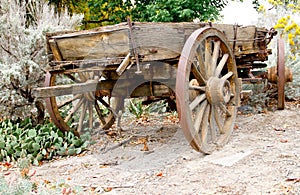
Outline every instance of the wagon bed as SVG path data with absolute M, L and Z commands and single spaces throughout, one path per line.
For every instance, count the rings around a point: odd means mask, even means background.
M 245 65 L 247 61 L 249 63 L 256 61 L 265 61 L 269 52 L 266 46 L 268 39 L 273 38 L 271 34 L 267 37 L 269 32 L 267 29 L 254 26 L 242 26 L 227 24 L 195 23 L 146 23 L 134 22 L 131 33 L 126 22 L 118 25 L 101 27 L 96 29 L 68 33 L 68 31 L 57 32 L 48 34 L 48 39 L 47 43 L 48 49 L 48 54 L 53 54 L 55 61 L 66 61 L 115 58 L 120 58 L 124 57 L 133 49 L 132 40 L 134 39 L 138 52 L 141 57 L 140 61 L 147 61 L 179 59 L 183 47 L 188 37 L 196 30 L 205 27 L 212 27 L 217 29 L 224 33 L 239 65 Z

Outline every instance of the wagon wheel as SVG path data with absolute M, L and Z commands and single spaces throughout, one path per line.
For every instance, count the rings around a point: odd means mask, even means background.
M 277 75 L 278 79 L 277 79 L 278 97 L 278 109 L 284 109 L 285 99 L 284 89 L 285 83 L 285 68 L 284 49 L 284 40 L 283 38 L 279 38 L 277 44 Z
M 236 109 L 239 99 L 239 85 L 238 78 L 234 56 L 227 42 L 225 35 L 217 29 L 211 28 L 203 28 L 197 30 L 189 37 L 184 46 L 179 62 L 176 84 L 177 107 L 179 114 L 181 123 L 185 136 L 195 150 L 205 153 L 210 153 L 227 142 L 231 134 L 236 116 Z
M 68 131 L 73 130 L 78 136 L 86 130 L 90 130 L 109 129 L 113 124 L 115 120 L 114 110 L 119 109 L 121 106 L 120 99 L 115 97 L 113 106 L 111 106 L 111 99 L 107 97 L 109 96 L 109 91 L 94 91 L 80 94 L 62 95 L 64 96 L 52 97 L 46 98 L 46 106 L 49 114 L 53 123 L 62 131 Z M 57 86 L 65 84 L 84 83 L 91 79 L 97 79 L 100 77 L 94 72 L 79 72 L 81 73 L 61 74 L 54 74 L 46 73 L 45 85 L 46 87 Z

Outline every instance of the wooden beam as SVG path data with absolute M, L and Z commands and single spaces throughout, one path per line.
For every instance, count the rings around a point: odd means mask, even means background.
M 61 85 L 48 87 L 34 88 L 33 91 L 33 95 L 36 97 L 44 98 L 51 97 L 63 96 L 64 95 L 77 94 L 94 91 L 98 90 L 111 89 L 114 85 L 115 81 L 103 81 L 99 82 L 94 80 L 89 80 L 88 82 L 75 84 Z

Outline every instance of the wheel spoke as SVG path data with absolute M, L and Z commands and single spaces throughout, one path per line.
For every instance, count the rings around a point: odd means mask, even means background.
M 206 39 L 205 42 L 205 68 L 207 71 L 207 76 L 210 77 L 211 75 L 210 71 L 211 55 L 211 43 L 210 39 Z
M 63 107 L 64 106 L 69 104 L 77 99 L 81 98 L 83 96 L 80 94 L 78 94 L 74 96 L 73 97 L 66 100 L 60 103 L 58 106 L 59 109 Z
M 195 119 L 194 124 L 195 131 L 198 135 L 200 129 L 202 118 L 203 120 L 203 115 L 206 107 L 208 103 L 207 104 L 207 100 L 206 100 L 204 101 L 203 101 L 201 105 L 199 107 L 195 115 Z
M 198 66 L 194 64 L 196 63 L 192 63 L 192 72 L 194 76 L 197 80 L 197 81 L 201 81 L 205 83 L 206 85 L 207 78 L 202 74 L 203 73 L 199 71 L 197 67 Z M 200 69 L 201 71 L 201 68 Z
M 96 99 L 98 100 L 109 110 L 116 116 L 116 115 L 115 111 L 111 108 L 109 104 L 103 100 L 104 99 L 100 97 Z
M 214 105 L 212 109 L 213 113 L 213 116 L 217 126 L 220 132 L 222 131 L 222 126 L 220 116 L 218 112 L 217 111 L 217 106 Z
M 229 55 L 230 54 L 224 54 L 215 71 L 215 74 L 213 74 L 217 77 L 219 77 L 219 74 L 220 76 L 222 69 L 223 71 L 224 66 L 226 63 L 228 59 Z
M 81 98 L 79 101 L 71 111 L 65 119 L 64 122 L 66 123 L 70 120 L 74 113 L 78 111 L 78 110 L 82 104 L 84 100 L 84 98 Z
M 201 45 L 199 45 L 197 50 L 196 53 L 196 58 L 198 63 L 197 65 L 199 66 L 199 70 L 203 79 L 207 80 L 208 79 L 207 77 L 207 73 L 205 65 L 205 61 L 204 61 L 202 53 L 203 51 L 201 47 Z
M 190 85 L 189 88 L 191 90 L 197 90 L 204 91 L 205 93 L 205 88 L 207 87 L 203 86 L 200 86 Z
M 221 146 L 228 141 L 229 137 L 228 135 L 230 135 L 232 130 L 233 130 L 233 121 L 231 120 L 234 120 L 235 116 L 234 114 L 233 116 L 230 116 L 225 122 L 224 120 L 223 128 L 221 132 L 222 135 L 220 137 L 217 144 L 220 146 Z M 231 110 L 229 111 L 235 113 L 235 108 L 232 106 L 227 109 Z
M 84 72 L 79 72 L 78 74 L 80 78 L 81 82 L 86 82 L 87 80 L 87 79 Z
M 215 74 L 215 70 L 217 65 L 217 61 L 219 56 L 220 45 L 220 41 L 216 41 L 215 43 L 214 41 L 214 47 L 211 61 L 211 65 L 210 69 L 211 71 L 211 75 L 214 75 Z
M 89 102 L 88 108 L 89 116 L 89 128 L 92 129 L 93 127 L 93 107 L 92 102 Z
M 233 74 L 233 72 L 229 71 L 231 72 L 229 72 L 223 76 L 222 75 L 222 79 L 228 80 Z
M 78 133 L 80 133 L 83 127 L 83 124 L 86 113 L 88 101 L 85 101 L 83 104 L 81 111 L 81 112 L 78 125 L 77 130 Z
M 216 121 L 214 116 L 215 106 L 213 105 L 211 105 L 209 119 L 210 123 L 209 121 L 210 124 L 211 136 L 213 143 L 215 143 L 217 138 L 217 129 L 218 127 L 216 125 Z
M 195 98 L 189 106 L 191 111 L 200 103 L 204 100 L 206 99 L 206 97 L 205 93 L 204 93 L 200 95 Z
M 97 101 L 99 100 L 96 100 L 95 103 L 95 107 L 98 117 L 103 125 L 107 124 L 106 123 L 106 122 L 103 116 L 102 117 L 102 113 Z
M 228 110 L 224 104 L 219 104 L 220 109 L 225 113 L 227 117 L 230 117 L 231 115 L 230 111 Z
M 79 80 L 72 75 L 70 74 L 65 74 L 66 76 L 76 83 L 80 83 L 83 82 Z
M 207 139 L 209 124 L 209 119 L 210 109 L 210 105 L 209 105 L 207 106 L 206 107 L 206 108 L 204 112 L 203 119 L 201 127 L 202 127 L 201 131 L 201 135 L 202 141 L 203 143 L 207 143 Z

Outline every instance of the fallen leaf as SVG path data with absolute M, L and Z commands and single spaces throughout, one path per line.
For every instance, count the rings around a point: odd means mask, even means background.
M 106 192 L 108 192 L 112 191 L 113 188 L 109 187 L 105 188 L 102 189 Z
M 28 168 L 25 168 L 21 170 L 21 176 L 24 177 L 28 176 L 29 170 Z
M 149 149 L 147 143 L 148 142 L 144 142 L 143 144 L 143 148 L 142 151 L 149 151 Z
M 289 178 L 284 181 L 290 182 L 294 182 L 295 183 L 300 182 L 300 178 Z
M 5 172 L 4 175 L 10 175 L 12 173 L 8 172 Z
M 287 143 L 289 141 L 285 139 L 281 139 L 280 142 L 283 143 Z
M 3 163 L 2 161 L 0 164 L 1 165 L 8 169 L 12 167 L 13 165 L 11 163 L 5 162 Z
M 52 183 L 48 180 L 44 180 L 44 183 L 47 184 Z
M 163 174 L 164 173 L 160 172 L 155 175 L 159 177 L 163 176 Z
M 31 177 L 35 175 L 36 174 L 36 170 L 31 170 L 28 172 L 28 176 Z
M 274 128 L 275 131 L 278 131 L 285 132 L 285 129 L 281 128 Z
M 67 195 L 71 193 L 72 192 L 72 188 L 67 188 L 65 194 L 67 194 Z
M 72 188 L 69 188 L 63 187 L 61 191 L 61 192 L 63 195 L 67 195 L 71 194 L 72 190 Z

